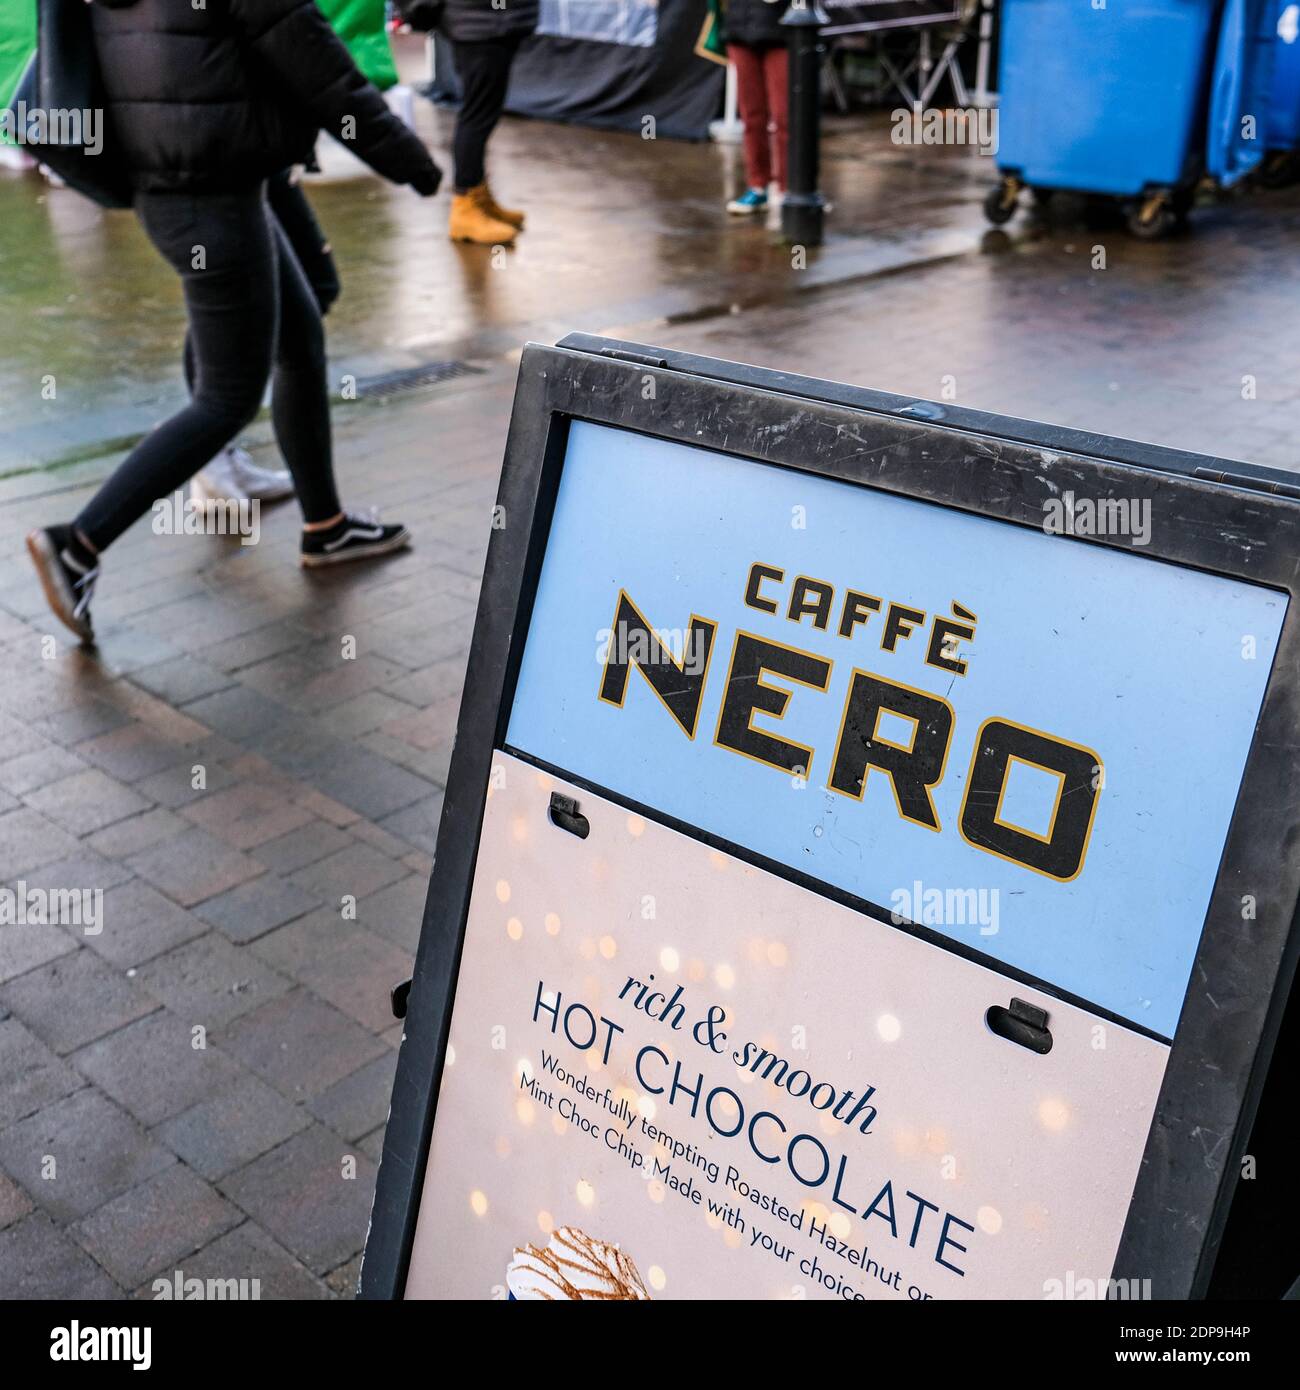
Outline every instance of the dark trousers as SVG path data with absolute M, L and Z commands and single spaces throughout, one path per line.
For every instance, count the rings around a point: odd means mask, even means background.
M 453 138 L 454 180 L 457 192 L 465 192 L 486 181 L 485 156 L 488 139 L 499 121 L 505 102 L 511 66 L 519 47 L 519 37 L 453 43 L 455 65 L 462 89 L 462 100 Z
M 293 252 L 308 279 L 322 316 L 326 315 L 341 292 L 341 285 L 330 245 L 302 188 L 292 177 L 293 170 L 284 170 L 267 181 L 267 200 L 272 214 L 286 235 Z M 184 344 L 183 365 L 187 387 L 193 397 L 197 373 L 192 334 L 187 332 Z
M 268 207 L 263 189 L 237 194 L 139 194 L 134 208 L 153 244 L 180 276 L 188 315 L 194 374 L 193 397 L 187 406 L 156 429 L 133 450 L 77 517 L 75 524 L 98 551 L 104 549 L 159 499 L 174 492 L 255 418 L 269 378 L 272 384 L 272 420 L 277 443 L 292 475 L 305 521 L 325 521 L 340 511 L 333 473 L 324 331 L 317 299 L 284 231 Z
M 748 187 L 765 189 L 774 177 L 779 189 L 785 190 L 788 134 L 788 58 L 785 46 L 754 46 L 731 43 L 726 51 L 737 72 L 737 97 L 744 133 L 744 150 Z

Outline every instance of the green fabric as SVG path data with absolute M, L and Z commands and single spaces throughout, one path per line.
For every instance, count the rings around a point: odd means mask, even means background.
M 385 25 L 385 0 L 317 0 L 320 7 L 346 45 L 363 73 L 382 91 L 397 84 L 398 78 Z M 0 0 L 0 106 L 8 104 L 36 46 L 36 0 Z
M 382 91 L 396 85 L 398 78 L 386 28 L 386 0 L 317 0 L 317 4 L 347 47 L 358 66 L 367 78 Z M 0 0 L 1 6 L 13 0 Z
M 36 0 L 0 0 L 0 107 L 7 106 L 36 46 Z
M 723 9 L 722 0 L 708 0 L 706 16 L 701 34 L 695 50 L 698 56 L 725 64 L 727 60 L 725 42 L 723 35 Z

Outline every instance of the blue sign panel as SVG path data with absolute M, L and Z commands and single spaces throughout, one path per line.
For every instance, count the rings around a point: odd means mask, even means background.
M 1287 603 L 1283 593 L 1141 557 L 1147 517 L 1120 499 L 1063 498 L 1040 532 L 868 489 L 586 423 L 574 422 L 507 736 L 511 747 L 863 899 L 1168 1038 L 1175 1029 Z M 1082 543 L 1078 537 L 1123 524 L 1138 553 Z

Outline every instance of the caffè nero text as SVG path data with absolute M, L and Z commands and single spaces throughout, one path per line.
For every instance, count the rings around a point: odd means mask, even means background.
M 766 766 L 801 785 L 813 785 L 814 765 L 828 764 L 817 785 L 861 803 L 872 772 L 887 780 L 898 817 L 938 834 L 946 830 L 934 795 L 945 777 L 954 743 L 969 757 L 969 770 L 957 812 L 956 831 L 972 847 L 1060 881 L 1073 880 L 1083 868 L 1104 775 L 1099 753 L 1080 743 L 1020 721 L 1010 712 L 991 712 L 974 731 L 958 730 L 955 709 L 943 696 L 887 675 L 890 658 L 915 641 L 925 665 L 943 674 L 945 685 L 966 675 L 978 619 L 972 610 L 954 601 L 950 613 L 930 614 L 917 607 L 756 562 L 749 570 L 743 599 L 762 632 L 738 628 L 732 635 L 724 685 L 712 746 Z M 622 709 L 634 668 L 644 678 L 683 737 L 694 742 L 720 639 L 717 621 L 693 613 L 676 657 L 629 593 L 620 591 L 602 660 L 599 700 Z M 782 735 L 774 726 L 784 719 L 792 699 L 826 698 L 836 660 L 779 639 L 767 632 L 773 617 L 840 638 L 852 667 L 834 741 L 824 751 Z M 1019 826 L 1002 815 L 1003 798 L 1017 762 L 1056 779 L 1055 798 L 1047 828 Z

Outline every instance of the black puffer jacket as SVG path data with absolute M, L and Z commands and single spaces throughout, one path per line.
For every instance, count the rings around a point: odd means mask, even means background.
M 448 39 L 458 42 L 477 42 L 507 38 L 521 38 L 534 33 L 540 18 L 540 0 L 500 0 L 500 8 L 496 8 L 492 0 L 397 0 L 398 10 L 414 30 L 426 32 L 437 27 Z
M 722 29 L 725 41 L 753 46 L 776 45 L 785 46 L 789 31 L 780 27 L 779 22 L 789 7 L 789 0 L 724 0 Z
M 425 193 L 435 192 L 440 174 L 423 144 L 389 109 L 380 92 L 365 80 L 313 0 L 209 0 L 199 9 L 191 0 L 93 0 L 95 43 L 107 95 L 109 136 L 120 148 L 137 190 L 152 192 L 230 192 L 246 189 L 289 165 L 307 161 L 320 128 L 341 139 L 381 175 Z

